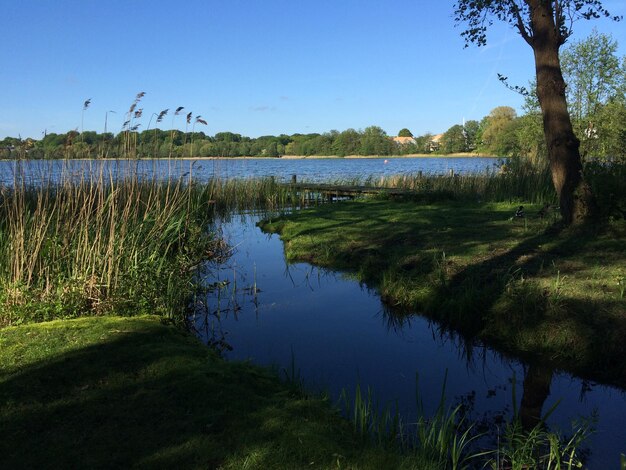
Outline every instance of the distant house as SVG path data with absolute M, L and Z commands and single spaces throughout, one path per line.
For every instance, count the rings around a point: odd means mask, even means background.
M 441 141 L 443 137 L 444 134 L 438 134 L 433 136 L 429 142 L 429 150 L 432 152 L 439 150 L 441 146 Z
M 401 146 L 413 144 L 416 144 L 416 140 L 412 137 L 402 137 L 396 136 L 398 137 L 393 137 L 392 139 L 397 145 Z

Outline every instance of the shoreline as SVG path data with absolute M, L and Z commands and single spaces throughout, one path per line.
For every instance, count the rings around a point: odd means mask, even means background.
M 277 159 L 290 160 L 315 160 L 346 159 L 350 160 L 363 159 L 397 159 L 420 158 L 487 158 L 498 159 L 507 157 L 469 153 L 457 153 L 453 154 L 417 154 L 395 155 L 348 155 L 343 157 L 334 155 L 285 155 L 278 157 L 246 156 L 226 157 L 145 157 L 134 158 L 126 157 L 104 158 L 74 158 L 26 159 L 20 158 L 12 159 L 2 158 L 0 161 L 12 162 L 13 161 L 26 161 L 30 162 L 35 161 L 127 161 L 131 160 L 144 161 L 160 160 L 171 161 L 236 160 L 273 160 Z

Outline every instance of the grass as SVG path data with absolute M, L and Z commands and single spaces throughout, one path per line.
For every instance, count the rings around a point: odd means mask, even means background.
M 420 312 L 441 322 L 442 328 L 458 331 L 471 338 L 479 338 L 503 351 L 531 360 L 539 359 L 558 368 L 619 385 L 626 384 L 626 366 L 622 359 L 626 351 L 622 338 L 626 333 L 626 303 L 621 282 L 626 264 L 626 254 L 623 249 L 626 232 L 626 222 L 618 220 L 590 229 L 554 229 L 553 217 L 541 218 L 536 215 L 542 206 L 538 204 L 525 204 L 526 218 L 510 220 L 519 204 L 452 201 L 433 203 L 399 202 L 384 200 L 366 200 L 320 206 L 263 223 L 262 229 L 281 233 L 289 261 L 301 260 L 343 271 L 376 288 L 387 303 L 404 312 Z
M 184 317 L 188 298 L 193 292 L 192 281 L 195 267 L 215 248 L 215 241 L 206 228 L 210 219 L 205 203 L 210 197 L 206 188 L 186 183 L 183 179 L 161 182 L 155 179 L 145 180 L 131 174 L 118 180 L 103 172 L 75 180 L 64 178 L 57 182 L 46 182 L 38 186 L 30 186 L 18 174 L 12 187 L 3 189 L 0 199 L 0 326 L 35 321 L 91 315 L 156 313 L 172 319 Z
M 208 230 L 213 216 L 244 210 L 278 210 L 302 201 L 288 185 L 277 185 L 273 179 L 194 182 L 191 174 L 182 179 L 161 181 L 130 174 L 120 179 L 103 174 L 30 186 L 18 173 L 12 187 L 0 187 L 0 425 L 5 435 L 0 444 L 0 466 L 9 468 L 56 467 L 315 468 L 440 468 L 464 465 L 467 434 L 458 433 L 458 410 L 441 410 L 433 420 L 420 420 L 412 443 L 382 437 L 398 421 L 397 414 L 375 415 L 370 396 L 356 399 L 354 428 L 323 400 L 311 398 L 262 369 L 246 364 L 225 362 L 186 333 L 140 314 L 153 313 L 164 319 L 182 321 L 196 288 L 196 269 L 204 259 L 219 255 L 221 244 Z M 605 231 L 592 234 L 562 234 L 555 238 L 542 232 L 550 223 L 545 220 L 508 221 L 513 203 L 455 203 L 458 197 L 475 200 L 491 192 L 471 178 L 419 178 L 421 207 L 412 202 L 373 201 L 321 207 L 266 226 L 289 239 L 289 255 L 349 271 L 378 287 L 390 303 L 442 316 L 448 324 L 522 354 L 547 354 L 580 339 L 585 340 L 563 356 L 581 354 L 583 368 L 616 357 L 617 339 L 623 334 L 623 254 L 616 247 L 624 227 L 616 222 Z M 555 324 L 548 347 L 535 348 L 544 338 L 536 332 Z M 587 294 L 578 310 L 579 273 L 585 273 Z M 586 309 L 599 303 L 602 315 L 589 316 Z M 377 428 L 378 441 L 363 438 Z M 604 345 L 592 336 L 609 335 Z M 607 294 L 615 294 L 615 303 L 607 302 Z M 134 145 L 130 133 L 126 145 Z
M 442 468 L 423 458 L 398 453 L 394 448 L 370 443 L 355 433 L 347 422 L 323 400 L 302 395 L 297 389 L 279 381 L 271 372 L 245 363 L 226 362 L 191 336 L 172 326 L 164 326 L 154 315 L 129 318 L 107 317 L 57 321 L 0 329 L 0 427 L 4 430 L 0 444 L 0 467 L 5 468 L 222 468 L 226 469 L 307 468 Z

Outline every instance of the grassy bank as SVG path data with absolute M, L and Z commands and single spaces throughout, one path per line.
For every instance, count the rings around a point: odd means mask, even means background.
M 3 431 L 0 447 L 0 468 L 218 468 L 231 469 L 254 468 L 437 468 L 431 461 L 415 456 L 402 456 L 392 449 L 372 444 L 355 433 L 350 425 L 323 400 L 304 396 L 296 388 L 282 383 L 268 371 L 248 364 L 226 362 L 189 335 L 174 327 L 162 325 L 156 317 L 105 317 L 58 321 L 0 329 L 0 427 Z
M 368 200 L 327 205 L 295 213 L 285 218 L 265 222 L 262 229 L 281 233 L 289 260 L 305 260 L 321 266 L 342 270 L 376 288 L 388 303 L 404 311 L 417 311 L 442 322 L 443 327 L 458 331 L 472 338 L 480 338 L 504 351 L 532 360 L 539 358 L 551 365 L 608 382 L 626 385 L 626 367 L 624 363 L 626 328 L 625 265 L 626 222 L 619 219 L 586 231 L 554 229 L 555 213 L 540 218 L 541 204 L 525 204 L 526 218 L 512 218 L 519 204 L 447 201 L 443 202 Z

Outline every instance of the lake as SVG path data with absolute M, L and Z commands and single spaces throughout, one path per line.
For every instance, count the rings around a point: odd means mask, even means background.
M 313 158 L 299 159 L 273 158 L 180 160 L 157 159 L 153 160 L 50 160 L 0 161 L 0 184 L 11 184 L 15 175 L 24 172 L 27 181 L 38 184 L 42 181 L 59 179 L 61 175 L 70 175 L 75 178 L 104 171 L 106 175 L 123 176 L 136 171 L 142 175 L 157 175 L 162 178 L 192 175 L 197 181 L 205 181 L 212 177 L 231 178 L 248 178 L 273 176 L 280 180 L 289 181 L 292 175 L 297 175 L 298 179 L 313 182 L 324 182 L 360 178 L 388 176 L 421 172 L 425 174 L 448 174 L 451 169 L 458 174 L 477 173 L 494 170 L 499 159 L 476 157 L 467 158 L 439 157 L 415 158 L 387 158 L 344 159 L 340 158 L 326 159 Z
M 249 215 L 218 224 L 226 240 L 234 247 L 231 257 L 223 264 L 209 266 L 208 282 L 220 281 L 224 286 L 207 297 L 208 315 L 199 314 L 195 319 L 197 328 L 205 340 L 221 346 L 226 357 L 275 367 L 291 376 L 292 364 L 308 389 L 328 392 L 335 402 L 344 388 L 353 396 L 357 383 L 364 389 L 370 387 L 378 403 L 397 405 L 406 422 L 415 417 L 416 374 L 419 374 L 419 391 L 429 413 L 438 404 L 446 374 L 448 404 L 455 404 L 462 400 L 472 408 L 472 418 L 495 422 L 502 416 L 510 416 L 513 408 L 512 377 L 516 378 L 518 409 L 523 394 L 532 395 L 548 387 L 540 402 L 544 413 L 560 402 L 548 421 L 551 426 L 566 432 L 571 430 L 570 422 L 581 417 L 597 416 L 596 432 L 586 441 L 591 452 L 589 466 L 593 469 L 618 468 L 619 454 L 626 451 L 626 394 L 619 389 L 588 382 L 564 373 L 522 363 L 478 344 L 469 351 L 463 339 L 440 334 L 437 324 L 415 314 L 403 322 L 384 306 L 376 293 L 339 273 L 320 269 L 305 263 L 288 264 L 285 259 L 283 245 L 278 236 L 265 234 L 254 225 L 260 217 Z

